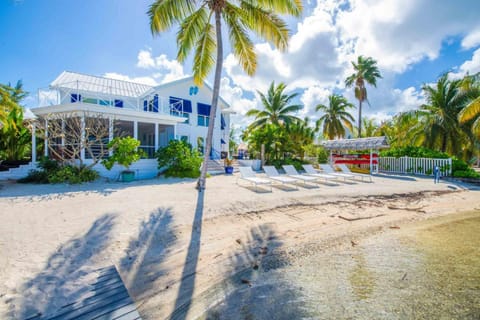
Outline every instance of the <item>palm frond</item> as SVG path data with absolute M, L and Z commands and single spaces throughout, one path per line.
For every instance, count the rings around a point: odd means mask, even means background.
M 182 21 L 187 17 L 194 11 L 195 7 L 195 0 L 156 0 L 149 8 L 147 13 L 150 18 L 150 25 L 152 34 L 156 35 L 157 34 L 168 30 L 175 24 Z

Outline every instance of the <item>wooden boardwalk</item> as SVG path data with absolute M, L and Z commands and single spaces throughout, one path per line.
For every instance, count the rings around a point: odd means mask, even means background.
M 141 318 L 132 299 L 130 297 L 122 281 L 118 272 L 114 266 L 111 266 L 98 270 L 99 275 L 95 282 L 91 286 L 90 294 L 82 300 L 76 301 L 64 306 L 55 313 L 48 315 L 38 315 L 24 320 L 91 320 L 95 319 L 102 320 L 136 320 Z

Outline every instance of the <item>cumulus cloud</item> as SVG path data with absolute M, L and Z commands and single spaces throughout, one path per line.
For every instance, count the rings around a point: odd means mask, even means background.
M 137 67 L 144 69 L 151 70 L 155 70 L 155 78 L 160 80 L 160 83 L 164 83 L 176 80 L 185 77 L 182 65 L 176 60 L 169 60 L 165 53 L 153 58 L 151 50 L 140 50 L 137 57 Z
M 480 72 L 480 48 L 479 47 L 474 53 L 471 60 L 468 60 L 463 63 L 460 67 L 460 73 L 463 75 L 467 73 L 472 74 L 474 74 Z

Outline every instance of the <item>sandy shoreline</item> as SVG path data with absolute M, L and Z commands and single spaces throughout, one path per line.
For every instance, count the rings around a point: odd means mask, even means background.
M 113 264 L 117 267 L 142 316 L 146 319 L 163 319 L 177 309 L 177 315 L 185 311 L 190 319 L 222 297 L 209 296 L 210 289 L 239 270 L 246 270 L 264 262 L 274 261 L 275 255 L 311 246 L 314 251 L 340 243 L 354 244 L 361 240 L 362 235 L 385 231 L 413 221 L 480 208 L 479 191 L 446 182 L 435 184 L 430 179 L 406 177 L 375 177 L 373 183 L 341 183 L 335 186 L 320 185 L 314 188 L 300 186 L 298 190 L 273 187 L 273 192 L 254 192 L 249 188 L 237 185 L 235 176 L 216 176 L 209 179 L 206 192 L 199 194 L 194 190 L 194 180 L 158 179 L 125 184 L 100 182 L 78 186 L 43 186 L 2 183 L 0 190 L 0 205 L 3 221 L 0 227 L 0 317 L 22 318 L 36 311 L 50 310 L 82 296 L 81 284 L 88 279 L 90 271 Z

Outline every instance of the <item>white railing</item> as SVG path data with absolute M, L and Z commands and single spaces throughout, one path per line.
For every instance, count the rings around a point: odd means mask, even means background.
M 445 159 L 423 158 L 414 158 L 405 156 L 405 157 L 396 158 L 394 157 L 379 157 L 379 171 L 383 172 L 394 173 L 406 174 L 425 175 L 433 175 L 434 169 L 437 165 L 440 171 L 441 176 L 451 176 L 452 170 L 452 159 L 450 158 Z
M 103 87 L 96 85 L 95 91 L 89 91 L 88 88 L 91 84 L 84 82 L 76 81 L 75 85 L 67 84 L 65 86 L 38 90 L 38 106 L 40 107 L 64 104 L 79 103 L 98 105 L 108 107 L 120 107 L 119 102 L 122 108 L 131 109 L 138 111 L 153 112 L 163 114 L 172 115 L 174 111 L 183 112 L 183 101 L 179 101 L 171 104 L 169 98 L 159 96 L 154 93 L 145 96 L 137 97 L 109 94 L 113 90 L 109 87 Z M 144 101 L 148 101 L 146 107 Z M 124 94 L 131 94 L 129 92 Z

